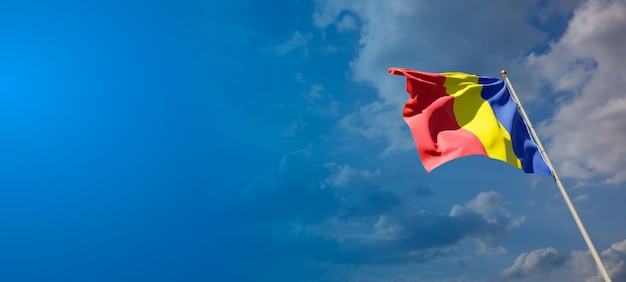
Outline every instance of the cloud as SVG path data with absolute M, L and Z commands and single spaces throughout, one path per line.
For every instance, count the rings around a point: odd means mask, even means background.
M 587 0 L 570 0 L 568 1 L 562 1 L 542 2 L 538 3 L 539 6 L 535 14 L 537 18 L 542 25 L 542 29 L 558 28 L 560 25 L 554 20 L 563 21 L 567 21 L 571 15 L 572 11 L 574 11 L 580 4 Z M 554 34 L 562 34 L 562 31 Z
M 492 191 L 490 192 L 483 192 L 478 195 L 475 199 L 473 199 L 466 204 L 466 207 L 471 210 L 484 215 L 488 212 L 492 210 L 505 210 L 501 207 L 507 202 L 496 192 Z
M 329 117 L 334 117 L 338 116 L 339 102 L 333 99 L 331 95 L 325 91 L 324 85 L 320 84 L 313 84 L 308 91 L 302 94 L 307 104 L 306 106 L 306 110 L 318 116 Z M 297 75 L 296 80 L 302 84 L 307 84 L 302 77 L 302 75 Z
M 563 97 L 557 105 L 555 116 L 539 127 L 539 132 L 548 142 L 548 150 L 562 176 L 584 180 L 600 176 L 609 184 L 618 184 L 626 181 L 626 172 L 618 168 L 626 166 L 626 148 L 620 144 L 626 137 L 626 100 L 621 93 L 621 89 L 626 89 L 626 75 L 622 70 L 626 53 L 626 2 L 615 0 L 590 0 L 580 4 L 563 33 L 559 29 L 549 36 L 540 31 L 530 22 L 530 18 L 536 18 L 539 25 L 547 25 L 557 18 L 562 21 L 570 15 L 569 11 L 582 1 L 549 4 L 541 1 L 522 1 L 511 4 L 500 1 L 487 1 L 477 10 L 474 3 L 463 3 L 399 1 L 388 2 L 372 1 L 317 1 L 317 9 L 313 16 L 315 25 L 323 30 L 333 26 L 339 29 L 348 15 L 358 20 L 360 33 L 357 56 L 350 63 L 353 80 L 374 86 L 378 94 L 377 99 L 360 106 L 359 111 L 345 116 L 337 125 L 347 134 L 358 134 L 368 139 L 385 141 L 380 157 L 414 148 L 410 136 L 400 114 L 405 99 L 404 82 L 385 73 L 390 66 L 410 67 L 433 72 L 457 70 L 494 75 L 504 66 L 516 69 L 519 74 L 514 79 L 533 96 L 541 89 L 537 82 L 544 78 L 554 89 L 562 94 L 573 93 L 570 97 Z M 526 56 L 528 50 L 542 50 L 544 45 L 547 50 Z M 535 16 L 529 16 L 539 6 L 543 12 Z M 552 37 L 557 39 L 546 46 L 545 40 Z M 478 42 L 489 44 L 472 44 Z
M 301 120 L 296 120 L 284 126 L 282 131 L 281 132 L 281 136 L 288 138 L 294 138 L 299 130 L 307 127 L 307 124 Z
M 612 281 L 626 281 L 626 240 L 612 244 L 611 247 L 605 250 L 601 254 L 601 258 L 606 269 Z M 587 278 L 586 282 L 599 282 L 604 281 L 603 277 L 597 272 L 595 263 L 591 255 L 588 251 L 572 251 L 572 260 L 571 265 L 576 272 L 584 274 L 598 273 L 594 276 Z
M 626 181 L 626 171 L 619 169 L 626 166 L 626 148 L 622 144 L 622 140 L 626 139 L 626 97 L 622 94 L 626 86 L 626 74 L 623 70 L 626 60 L 626 2 L 615 0 L 589 0 L 576 9 L 563 36 L 549 45 L 549 50 L 542 54 L 531 54 L 527 60 L 528 66 L 535 69 L 553 89 L 569 95 L 562 99 L 553 118 L 544 124 L 539 130 L 549 139 L 548 152 L 556 165 L 558 172 L 564 176 L 583 180 L 598 176 L 605 177 L 604 183 L 617 184 Z
M 350 31 L 357 29 L 357 25 L 356 21 L 352 16 L 348 15 L 344 15 L 344 16 L 336 25 L 338 33 Z
M 314 85 L 313 85 L 306 95 L 307 102 L 312 103 L 313 103 L 323 97 L 322 96 L 321 94 L 324 90 L 324 86 L 320 84 L 316 84 Z
M 392 192 L 380 190 L 372 194 L 364 203 L 352 202 L 351 210 L 367 208 L 368 201 L 375 200 L 375 205 L 387 207 L 376 212 L 364 213 L 348 213 L 343 217 L 337 217 L 317 227 L 318 237 L 331 239 L 338 248 L 332 257 L 323 257 L 326 261 L 330 260 L 340 264 L 369 265 L 400 265 L 414 263 L 421 263 L 450 253 L 456 245 L 465 242 L 479 242 L 485 245 L 489 245 L 494 241 L 505 239 L 510 230 L 519 226 L 520 220 L 506 215 L 492 216 L 492 211 L 488 208 L 481 209 L 484 213 L 475 212 L 471 204 L 478 199 L 474 199 L 465 205 L 457 205 L 449 215 L 443 214 L 436 214 L 411 206 L 402 198 Z M 355 224 L 354 217 L 348 216 L 359 216 L 361 224 Z M 493 205 L 492 209 L 501 209 L 502 205 Z M 366 223 L 371 219 L 376 219 L 369 227 Z M 491 194 L 495 197 L 500 198 L 498 194 Z M 477 198 L 484 197 L 482 193 Z
M 552 247 L 549 248 L 534 250 L 528 253 L 523 253 L 517 257 L 513 265 L 503 270 L 500 275 L 500 279 L 514 279 L 539 276 L 562 266 L 568 258 L 568 255 L 559 253 Z
M 521 51 L 532 47 L 547 37 L 527 22 L 527 14 L 533 6 L 533 1 L 526 1 L 512 4 L 499 1 L 487 1 L 478 9 L 474 3 L 463 3 L 396 1 L 391 2 L 369 1 L 320 1 L 316 19 L 317 27 L 324 28 L 332 23 L 332 19 L 347 10 L 357 16 L 363 24 L 361 31 L 358 56 L 352 61 L 352 69 L 355 80 L 371 83 L 379 89 L 379 94 L 387 103 L 401 103 L 406 99 L 403 95 L 404 85 L 396 87 L 397 81 L 386 74 L 387 68 L 392 66 L 421 68 L 427 71 L 450 71 L 454 70 L 499 72 L 504 60 L 518 56 Z M 470 44 L 473 42 L 489 42 L 489 44 Z M 515 32 L 514 37 L 508 35 Z
M 360 34 L 357 57 L 351 61 L 352 77 L 355 81 L 369 84 L 378 90 L 378 100 L 362 106 L 358 113 L 349 114 L 338 125 L 351 134 L 359 134 L 369 139 L 385 141 L 387 145 L 380 156 L 386 156 L 392 153 L 405 151 L 414 148 L 406 126 L 401 119 L 401 109 L 407 97 L 404 88 L 404 82 L 387 74 L 386 70 L 390 67 L 409 67 L 434 72 L 459 70 L 484 74 L 497 74 L 500 69 L 514 60 L 523 52 L 542 42 L 547 36 L 527 22 L 527 15 L 537 1 L 519 1 L 514 3 L 498 1 L 486 1 L 479 7 L 470 2 L 454 3 L 443 1 L 327 1 L 317 1 L 317 9 L 313 16 L 315 25 L 321 29 L 339 25 L 343 22 L 336 19 L 347 12 L 359 20 Z M 475 44 L 479 42 L 489 44 Z
M 454 205 L 449 214 L 452 217 L 457 217 L 461 218 L 469 216 L 473 217 L 480 216 L 485 222 L 498 224 L 484 226 L 485 233 L 475 237 L 471 237 L 479 246 L 483 252 L 487 251 L 486 245 L 489 240 L 502 238 L 494 234 L 505 234 L 509 230 L 520 226 L 525 221 L 524 217 L 511 218 L 510 213 L 503 207 L 507 203 L 498 192 L 492 191 L 490 192 L 481 192 L 473 199 L 464 205 Z M 488 229 L 496 227 L 502 230 L 499 231 Z M 497 254 L 503 252 L 503 250 L 496 250 Z
M 360 107 L 359 112 L 349 114 L 340 120 L 337 125 L 341 132 L 353 135 L 359 135 L 371 140 L 384 140 L 387 146 L 378 156 L 385 157 L 392 153 L 407 151 L 415 148 L 415 144 L 412 139 L 407 127 L 402 120 L 401 112 L 401 108 L 393 105 L 389 105 L 376 101 Z
M 222 201 L 224 205 L 223 210 L 230 212 L 233 220 L 242 224 L 264 223 L 269 224 L 286 221 L 296 221 L 302 224 L 309 224 L 337 214 L 341 206 L 341 201 L 332 190 L 324 189 L 319 185 L 320 179 L 324 178 L 327 172 L 323 167 L 312 163 L 312 149 L 310 145 L 309 147 L 286 154 L 281 158 L 278 168 L 270 170 L 249 181 L 244 185 L 231 193 Z M 240 209 L 235 207 L 245 207 Z
M 380 170 L 373 171 L 352 169 L 349 165 L 339 165 L 335 163 L 328 163 L 324 165 L 325 167 L 333 170 L 334 172 L 331 176 L 326 179 L 325 182 L 335 187 L 346 187 L 353 184 L 357 183 L 362 184 L 376 179 L 381 177 Z
M 575 197 L 572 201 L 574 202 L 578 202 L 585 201 L 589 199 L 589 195 L 587 194 L 582 194 L 584 195 L 579 195 Z
M 504 215 L 496 216 L 491 216 L 491 210 L 485 210 L 484 214 L 474 211 L 470 205 L 475 199 L 464 205 L 457 205 L 449 215 L 433 213 L 413 207 L 392 193 L 389 197 L 379 194 L 368 199 L 383 199 L 388 208 L 386 212 L 376 215 L 377 220 L 373 224 L 373 232 L 363 232 L 368 229 L 348 230 L 343 230 L 335 235 L 338 241 L 349 242 L 349 251 L 359 262 L 369 264 L 406 263 L 424 261 L 436 256 L 446 254 L 451 247 L 462 242 L 480 242 L 488 244 L 492 241 L 505 238 L 510 230 L 519 226 L 519 219 Z M 499 209 L 503 206 L 493 206 L 494 209 Z M 481 192 L 477 198 L 483 197 Z
M 296 81 L 301 84 L 306 84 L 306 80 L 304 79 L 303 74 L 298 72 L 297 74 L 296 72 L 295 79 Z
M 280 55 L 284 55 L 299 48 L 303 48 L 307 46 L 308 41 L 312 39 L 313 35 L 310 33 L 303 34 L 298 31 L 296 31 L 290 39 L 276 46 L 275 49 L 276 54 Z
M 383 185 L 387 176 L 383 172 L 355 168 L 346 164 L 341 165 L 331 162 L 320 165 L 313 146 L 285 154 L 277 167 L 258 176 L 229 191 L 217 201 L 225 219 L 219 226 L 229 237 L 229 242 L 237 242 L 239 250 L 246 250 L 247 254 L 232 254 L 239 260 L 238 264 L 245 265 L 262 280 L 267 276 L 289 265 L 290 271 L 280 273 L 287 276 L 297 272 L 298 277 L 309 277 L 313 280 L 318 280 L 329 271 L 350 272 L 365 267 L 399 266 L 424 263 L 440 257 L 450 256 L 460 244 L 477 244 L 477 254 L 485 254 L 487 250 L 497 250 L 491 253 L 501 253 L 505 249 L 494 244 L 506 238 L 511 230 L 519 226 L 524 217 L 512 217 L 504 207 L 507 202 L 496 192 L 481 193 L 464 204 L 454 205 L 449 214 L 441 214 L 418 208 L 411 203 L 416 199 L 433 193 L 426 188 L 391 189 Z

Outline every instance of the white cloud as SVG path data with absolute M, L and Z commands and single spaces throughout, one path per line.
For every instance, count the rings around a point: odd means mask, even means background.
M 550 49 L 544 54 L 531 54 L 528 58 L 528 64 L 549 81 L 554 89 L 574 94 L 558 106 L 555 116 L 540 129 L 549 139 L 548 151 L 556 166 L 558 172 L 564 176 L 583 180 L 598 176 L 606 177 L 605 183 L 616 184 L 626 181 L 626 171 L 620 168 L 626 166 L 626 149 L 623 145 L 623 141 L 626 137 L 626 97 L 623 92 L 626 87 L 626 73 L 622 70 L 626 63 L 626 2 L 617 0 L 589 0 L 576 10 L 564 35 L 556 42 L 550 43 Z
M 481 214 L 485 214 L 489 211 L 495 209 L 500 209 L 506 202 L 498 192 L 492 191 L 490 192 L 482 192 L 474 199 L 473 199 L 466 204 L 467 208 L 468 208 Z
M 601 254 L 601 258 L 606 269 L 612 281 L 626 281 L 626 240 L 612 244 L 611 247 L 605 250 Z M 599 282 L 604 281 L 603 277 L 597 272 L 595 263 L 591 255 L 588 251 L 572 251 L 572 260 L 571 265 L 576 272 L 585 274 L 598 273 L 594 276 L 590 277 L 585 281 L 590 282 Z
M 483 192 L 479 193 L 477 197 L 471 200 L 463 206 L 459 205 L 455 205 L 450 212 L 450 216 L 458 216 L 463 214 L 468 211 L 482 215 L 485 219 L 489 219 L 495 216 L 499 216 L 508 217 L 510 216 L 508 212 L 503 206 L 507 203 L 504 199 L 500 194 L 494 191 L 489 192 Z M 513 221 L 517 227 L 524 219 L 520 217 L 521 222 L 515 223 L 517 221 Z
M 275 47 L 275 52 L 279 55 L 283 55 L 295 50 L 299 48 L 303 48 L 307 46 L 308 41 L 312 39 L 313 35 L 310 33 L 303 34 L 298 31 L 296 31 L 290 39 L 280 44 Z
M 517 257 L 513 265 L 503 270 L 499 276 L 503 279 L 514 279 L 537 276 L 546 273 L 563 265 L 566 261 L 568 257 L 567 255 L 558 253 L 554 248 L 547 248 L 543 249 L 534 250 L 528 253 L 523 253 Z
M 527 22 L 527 13 L 536 1 L 503 2 L 494 0 L 481 2 L 480 8 L 469 2 L 453 3 L 445 1 L 416 1 L 398 0 L 396 1 L 319 1 L 314 17 L 314 23 L 323 30 L 336 23 L 338 18 L 346 11 L 358 19 L 360 26 L 360 35 L 358 55 L 351 63 L 353 80 L 373 85 L 378 91 L 379 100 L 367 105 L 362 106 L 359 112 L 347 116 L 340 125 L 351 130 L 350 134 L 358 133 L 368 138 L 385 140 L 388 144 L 382 156 L 395 152 L 410 150 L 415 146 L 406 140 L 412 140 L 401 117 L 401 108 L 406 100 L 404 80 L 386 74 L 388 67 L 410 67 L 432 72 L 458 70 L 486 74 L 487 70 L 496 76 L 501 68 L 546 38 L 544 34 L 540 32 Z

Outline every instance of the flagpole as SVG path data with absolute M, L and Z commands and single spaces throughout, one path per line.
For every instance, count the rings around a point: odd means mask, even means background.
M 522 117 L 527 125 L 532 136 L 537 145 L 541 155 L 552 172 L 553 177 L 581 233 L 594 259 L 598 269 L 606 282 L 612 282 L 585 228 L 562 183 L 548 157 L 546 152 L 537 135 L 532 124 L 529 119 L 509 79 L 506 71 L 502 69 L 501 73 L 510 91 L 512 97 L 517 105 Z

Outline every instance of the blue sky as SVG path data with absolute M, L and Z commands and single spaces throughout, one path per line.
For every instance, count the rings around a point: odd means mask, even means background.
M 457 71 L 495 76 L 506 68 L 614 281 L 626 280 L 626 206 L 626 149 L 622 144 L 626 134 L 626 76 L 621 69 L 626 63 L 626 4 L 617 0 L 540 1 L 453 3 L 426 1 L 109 1 L 97 4 L 78 1 L 38 1 L 0 2 L 0 220 L 0 279 L 4 281 L 602 281 L 552 178 L 526 174 L 503 163 L 477 156 L 451 161 L 429 174 L 424 171 L 400 111 L 407 97 L 403 78 L 387 75 L 388 67 L 404 67 L 433 72 Z

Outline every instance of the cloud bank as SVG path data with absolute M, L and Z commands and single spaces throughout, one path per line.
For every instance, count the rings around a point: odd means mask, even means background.
M 510 231 L 520 226 L 524 221 L 524 217 L 513 217 L 505 207 L 508 202 L 497 192 L 483 192 L 463 204 L 454 205 L 447 214 L 430 212 L 410 203 L 421 197 L 432 197 L 428 189 L 418 187 L 402 194 L 395 187 L 386 185 L 385 172 L 360 169 L 334 163 L 318 164 L 311 147 L 284 155 L 278 168 L 249 181 L 229 193 L 218 201 L 231 220 L 223 226 L 233 238 L 238 238 L 254 256 L 249 258 L 249 265 L 263 265 L 268 269 L 283 267 L 284 263 L 307 265 L 306 269 L 324 269 L 341 265 L 354 267 L 420 264 L 438 258 L 450 256 L 460 244 L 476 245 L 476 255 L 506 252 L 498 243 L 507 238 Z M 293 271 L 299 271 L 295 265 Z
M 542 54 L 531 54 L 527 60 L 528 66 L 537 71 L 553 89 L 570 95 L 562 97 L 555 114 L 540 130 L 550 139 L 548 150 L 558 167 L 558 171 L 564 176 L 584 180 L 598 176 L 605 177 L 604 183 L 617 184 L 626 181 L 626 171 L 618 168 L 626 167 L 626 148 L 622 144 L 622 140 L 626 139 L 626 96 L 622 93 L 626 86 L 626 73 L 622 70 L 626 63 L 626 2 L 615 0 L 589 0 L 576 9 L 564 35 L 556 41 L 551 43 L 548 51 Z
M 388 2 L 372 1 L 318 1 L 314 19 L 315 26 L 323 30 L 333 27 L 340 30 L 356 28 L 351 19 L 355 17 L 360 32 L 358 54 L 350 63 L 353 80 L 371 85 L 378 91 L 378 100 L 362 105 L 359 112 L 347 115 L 338 123 L 343 132 L 386 142 L 381 156 L 413 149 L 410 136 L 399 114 L 406 97 L 403 83 L 384 73 L 388 67 L 408 67 L 428 71 L 463 71 L 495 76 L 502 67 L 513 69 L 519 74 L 520 89 L 529 91 L 528 97 L 544 97 L 539 81 L 546 83 L 563 96 L 555 106 L 549 108 L 556 113 L 539 127 L 540 134 L 548 145 L 548 151 L 562 176 L 583 180 L 599 177 L 605 178 L 604 183 L 617 184 L 626 181 L 626 172 L 618 168 L 626 166 L 626 147 L 621 145 L 621 140 L 626 139 L 626 100 L 620 90 L 626 88 L 626 75 L 622 70 L 626 60 L 626 2 L 615 0 L 590 0 L 585 2 L 549 3 L 538 1 L 525 1 L 512 3 L 499 1 L 484 1 L 478 6 L 474 3 L 462 3 L 399 1 Z M 565 30 L 557 36 L 540 31 L 537 26 L 545 25 L 555 18 L 564 19 L 578 4 Z M 534 16 L 536 23 L 531 23 L 530 12 L 534 9 L 540 9 L 541 13 Z M 546 45 L 549 38 L 555 39 Z

